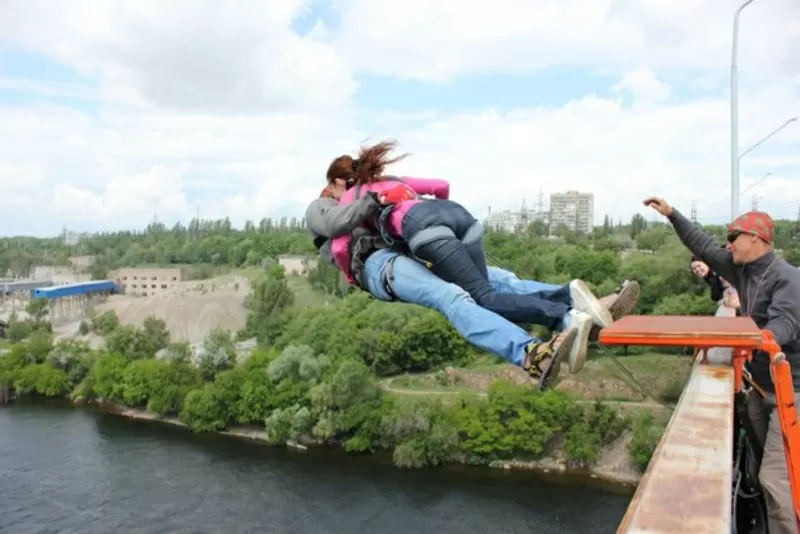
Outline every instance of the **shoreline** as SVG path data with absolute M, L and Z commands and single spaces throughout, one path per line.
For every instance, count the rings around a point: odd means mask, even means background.
M 482 466 L 498 470 L 522 472 L 528 472 L 546 479 L 562 483 L 571 482 L 588 484 L 617 493 L 633 494 L 641 480 L 642 476 L 633 465 L 627 450 L 632 434 L 628 431 L 616 441 L 605 447 L 598 461 L 590 468 L 571 468 L 564 462 L 563 453 L 533 461 L 494 461 Z M 71 403 L 75 406 L 88 406 L 98 411 L 123 417 L 132 420 L 165 424 L 191 432 L 187 425 L 180 421 L 177 416 L 163 417 L 147 411 L 107 402 Z M 240 426 L 208 433 L 262 445 L 275 446 L 268 441 L 266 430 Z M 289 442 L 284 447 L 290 451 L 305 452 L 315 445 L 306 445 Z M 466 462 L 459 462 L 454 465 L 471 466 Z

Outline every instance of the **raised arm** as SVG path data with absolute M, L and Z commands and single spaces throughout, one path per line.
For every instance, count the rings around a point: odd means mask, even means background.
M 702 231 L 676 209 L 672 207 L 672 212 L 668 217 L 682 243 L 695 255 L 703 261 L 720 276 L 729 281 L 735 280 L 733 260 L 730 253 L 716 242 L 713 237 Z
M 350 204 L 340 205 L 335 199 L 327 198 L 317 198 L 308 206 L 305 216 L 307 226 L 313 233 L 331 239 L 351 232 L 367 219 L 377 213 L 380 206 L 374 194 L 366 194 L 358 200 Z
M 449 182 L 439 179 L 418 178 L 408 177 L 401 177 L 401 180 L 411 187 L 413 189 L 420 195 L 432 195 L 439 199 L 445 200 L 449 200 Z

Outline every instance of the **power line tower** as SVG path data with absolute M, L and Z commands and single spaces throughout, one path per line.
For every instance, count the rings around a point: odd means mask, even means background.
M 529 221 L 529 215 L 527 203 L 527 199 L 523 197 L 521 208 L 520 219 L 520 227 L 519 231 L 526 231 L 528 227 Z
M 541 216 L 544 212 L 544 199 L 542 187 L 540 186 L 538 195 L 537 210 L 538 214 Z
M 751 204 L 751 210 L 754 211 L 758 211 L 759 198 L 756 194 L 752 197 Z
M 692 222 L 695 223 L 697 222 L 697 206 L 696 201 L 693 201 L 691 206 L 691 210 L 690 217 Z

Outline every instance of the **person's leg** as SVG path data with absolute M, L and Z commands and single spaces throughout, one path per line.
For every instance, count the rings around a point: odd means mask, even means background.
M 632 312 L 637 303 L 641 292 L 640 284 L 634 280 L 625 280 L 612 294 L 601 297 L 599 301 L 609 312 L 613 321 L 616 321 Z M 598 340 L 600 330 L 600 326 L 594 325 L 589 336 L 589 341 L 593 342 Z
M 447 214 L 452 223 L 451 227 L 456 237 L 465 247 L 469 256 L 484 278 L 488 280 L 488 267 L 486 261 L 484 244 L 483 239 L 483 227 L 480 222 L 475 219 L 469 211 L 459 204 L 452 201 L 442 202 L 442 207 Z
M 502 357 L 511 363 L 526 370 L 535 378 L 552 382 L 557 374 L 563 357 L 568 354 L 575 341 L 575 331 L 571 330 L 560 339 L 555 337 L 547 343 L 533 337 L 527 332 L 492 312 L 476 304 L 466 291 L 439 278 L 423 265 L 412 259 L 389 250 L 373 253 L 365 263 L 365 269 L 368 291 L 380 300 L 392 301 L 392 294 L 399 300 L 435 309 L 444 315 L 459 333 L 469 342 Z
M 756 433 L 763 446 L 763 455 L 760 460 L 758 470 L 759 483 L 763 491 L 767 510 L 768 522 L 768 529 L 771 534 L 794 534 L 798 532 L 798 526 L 793 503 L 778 412 L 757 393 L 753 390 L 748 397 L 748 413 Z M 800 394 L 795 394 L 795 406 L 800 400 Z
M 464 245 L 457 237 L 456 230 L 460 233 L 464 225 L 457 208 L 449 208 L 449 203 L 426 202 L 413 207 L 403 219 L 403 234 L 412 253 L 420 259 L 429 263 L 434 274 L 443 280 L 457 285 L 467 291 L 478 304 L 513 322 L 539 324 L 557 331 L 570 309 L 565 303 L 551 302 L 530 294 L 520 295 L 496 292 L 475 263 Z
M 496 291 L 521 294 L 528 293 L 557 292 L 569 286 L 550 284 L 533 280 L 522 280 L 517 275 L 510 271 L 502 268 L 491 266 L 487 266 L 489 282 Z

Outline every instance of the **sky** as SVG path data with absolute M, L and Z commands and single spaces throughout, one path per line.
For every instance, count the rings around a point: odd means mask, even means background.
M 654 218 L 641 202 L 648 195 L 662 196 L 687 215 L 695 202 L 700 222 L 723 223 L 730 219 L 730 71 L 733 15 L 742 0 L 494 0 L 487 2 L 456 0 L 237 0 L 233 2 L 202 0 L 1 0 L 0 9 L 0 234 L 50 236 L 66 229 L 91 232 L 141 228 L 155 219 L 168 225 L 192 219 L 230 217 L 235 226 L 264 217 L 302 217 L 307 204 L 320 193 L 328 163 L 339 154 L 355 154 L 362 144 L 392 138 L 409 157 L 386 171 L 398 175 L 443 178 L 451 182 L 451 197 L 481 219 L 493 211 L 536 205 L 539 195 L 574 190 L 595 193 L 595 223 L 601 223 L 605 215 L 628 221 L 635 212 Z M 800 113 L 800 5 L 794 0 L 755 0 L 741 14 L 739 46 L 740 153 Z M 741 211 L 749 209 L 753 201 L 777 218 L 797 218 L 800 211 L 800 123 L 796 121 L 741 158 Z

